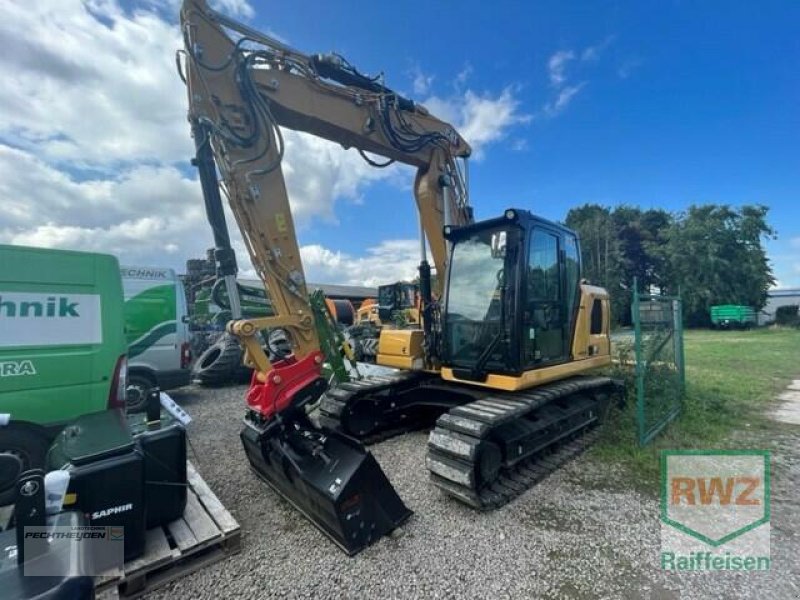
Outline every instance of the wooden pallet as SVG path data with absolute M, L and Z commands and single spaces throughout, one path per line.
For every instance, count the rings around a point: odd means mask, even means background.
M 96 578 L 97 598 L 134 598 L 223 559 L 239 551 L 241 542 L 240 528 L 237 522 L 223 506 L 194 468 L 188 461 L 187 472 L 189 485 L 186 508 L 183 517 L 166 525 L 148 530 L 146 534 L 144 555 L 125 564 L 122 571 Z

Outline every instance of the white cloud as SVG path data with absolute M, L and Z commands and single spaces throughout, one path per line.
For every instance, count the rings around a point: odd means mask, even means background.
M 566 79 L 565 71 L 569 62 L 575 60 L 576 56 L 575 52 L 570 50 L 561 50 L 553 54 L 548 61 L 548 71 L 550 82 L 553 87 L 559 87 L 565 83 Z
M 247 0 L 210 0 L 209 5 L 213 9 L 239 19 L 250 19 L 255 15 L 255 11 Z M 184 0 L 144 0 L 145 4 L 164 9 L 172 14 L 177 15 Z
M 600 57 L 602 53 L 614 40 L 614 36 L 608 36 L 605 40 L 595 45 L 587 47 L 580 51 L 570 50 L 560 50 L 551 55 L 547 63 L 547 69 L 549 82 L 554 91 L 551 99 L 546 102 L 542 109 L 542 115 L 549 117 L 553 117 L 564 111 L 570 103 L 585 86 L 587 82 L 570 83 L 572 78 L 568 73 L 568 67 L 582 63 L 596 62 Z
M 37 154 L 49 160 L 96 166 L 105 166 L 144 159 L 166 161 L 189 159 L 192 146 L 186 121 L 186 92 L 175 71 L 174 52 L 181 44 L 178 28 L 162 19 L 154 12 L 137 10 L 128 16 L 115 2 L 85 4 L 75 0 L 57 0 L 23 3 L 1 0 L 0 32 L 4 50 L 0 57 L 0 75 L 4 83 L 0 91 L 0 132 L 18 146 L 36 149 Z
M 411 71 L 413 91 L 416 96 L 421 96 L 426 95 L 430 92 L 435 76 L 424 73 L 419 65 L 415 65 Z
M 335 283 L 372 286 L 402 280 L 410 280 L 417 276 L 419 260 L 419 241 L 412 239 L 384 240 L 377 246 L 367 249 L 366 255 L 358 257 L 337 251 L 333 251 L 320 245 L 309 245 L 301 247 L 301 254 L 305 267 L 307 280 L 317 283 Z
M 453 81 L 454 93 L 449 96 L 430 95 L 421 102 L 433 115 L 453 125 L 472 147 L 474 159 L 481 160 L 487 145 L 504 139 L 513 126 L 529 122 L 532 117 L 521 112 L 516 87 L 508 86 L 498 94 L 488 92 L 480 93 L 470 89 L 463 89 L 473 70 L 470 63 L 466 63 Z M 426 75 L 418 65 L 412 70 L 414 91 L 416 96 L 423 96 L 430 91 L 434 79 L 434 75 Z
M 388 168 L 377 169 L 367 164 L 355 150 L 345 151 L 341 146 L 329 141 L 296 131 L 283 130 L 286 145 L 284 161 L 282 165 L 294 217 L 302 228 L 316 218 L 331 223 L 336 223 L 335 206 L 337 200 L 346 200 L 358 203 L 362 201 L 364 192 L 370 183 L 380 180 L 399 178 L 399 168 L 394 165 Z
M 246 18 L 248 19 L 254 16 L 255 12 L 251 5 L 245 0 L 213 0 L 210 5 L 216 9 L 234 16 Z
M 187 178 L 174 167 L 142 165 L 126 170 L 115 178 L 78 181 L 67 174 L 51 167 L 26 152 L 0 145 L 0 196 L 6 199 L 7 208 L 0 217 L 0 242 L 15 244 L 106 252 L 116 254 L 123 262 L 167 265 L 182 269 L 185 258 L 203 255 L 206 247 L 211 245 L 211 234 L 205 219 L 198 181 Z
M 186 166 L 194 151 L 186 118 L 186 91 L 175 71 L 174 53 L 182 44 L 177 25 L 176 0 L 146 0 L 136 8 L 123 8 L 115 0 L 44 0 L 30 4 L 0 0 L 0 35 L 4 42 L 0 65 L 0 187 L 5 209 L 0 214 L 0 242 L 112 252 L 124 262 L 163 265 L 181 269 L 186 258 L 202 256 L 213 240 L 204 215 L 199 182 Z M 371 183 L 382 180 L 410 187 L 414 175 L 404 168 L 373 169 L 354 151 L 295 131 L 285 131 L 286 155 L 283 166 L 293 213 L 301 231 L 321 220 L 329 226 L 336 223 L 336 202 L 364 202 Z M 363 256 L 344 256 L 329 248 L 304 249 L 312 280 L 374 282 L 414 276 L 417 242 L 396 239 L 367 250 Z M 513 125 L 526 121 L 513 87 L 497 93 L 465 91 L 438 101 L 479 154 L 487 145 L 502 139 Z M 240 0 L 219 0 L 216 5 L 229 13 L 244 17 L 253 16 L 249 4 Z M 232 240 L 245 275 L 253 273 L 233 220 L 229 217 Z
M 800 287 L 800 261 L 798 255 L 794 254 L 792 258 L 791 268 L 792 272 L 792 276 L 788 279 L 794 287 Z M 800 236 L 791 238 L 789 242 L 789 246 L 794 249 L 800 250 Z
M 124 257 L 125 262 L 164 263 L 163 253 L 175 254 L 182 246 L 167 240 L 179 237 L 190 237 L 194 232 L 194 228 L 188 226 L 190 221 L 182 217 L 143 217 L 124 221 L 105 227 L 68 226 L 51 224 L 43 225 L 9 236 L 8 242 L 21 245 L 67 249 L 76 249 L 109 253 Z M 201 246 L 194 255 L 199 256 L 203 249 Z
M 513 87 L 507 87 L 498 96 L 487 93 L 479 94 L 469 89 L 461 96 L 443 98 L 432 96 L 423 103 L 433 113 L 454 125 L 473 148 L 473 155 L 478 161 L 482 158 L 487 145 L 504 138 L 513 126 L 530 121 L 530 116 L 520 112 L 520 104 Z
M 523 138 L 516 138 L 511 141 L 511 148 L 513 151 L 520 152 L 524 151 L 528 149 L 528 143 L 527 139 Z
M 41 213 L 24 211 L 13 225 L 4 220 L 0 228 L 0 243 L 114 253 L 125 263 L 169 266 L 182 271 L 186 258 L 204 256 L 206 248 L 214 244 L 204 215 L 198 182 L 184 177 L 174 168 L 142 168 L 128 173 L 119 180 L 76 182 L 40 164 L 25 181 L 40 188 L 41 200 L 50 195 L 54 203 L 39 206 Z M 387 240 L 365 251 L 363 256 L 355 256 L 318 245 L 307 245 L 300 248 L 308 281 L 372 286 L 400 279 L 411 279 L 416 276 L 419 259 L 419 241 L 410 240 Z M 234 228 L 231 233 L 242 277 L 256 277 L 240 235 Z M 169 210 L 136 210 L 132 201 L 138 198 L 153 206 L 161 202 L 169 202 Z M 235 222 L 226 210 L 229 226 Z M 29 158 L 26 167 L 38 164 Z M 16 151 L 11 155 L 18 158 L 25 155 Z M 149 198 L 154 189 L 158 197 Z M 56 193 L 60 189 L 64 190 L 63 196 Z M 6 198 L 6 187 L 1 192 Z
M 635 70 L 643 64 L 643 60 L 638 58 L 630 58 L 625 60 L 618 66 L 617 70 L 617 74 L 621 79 L 625 79 L 629 77 Z
M 30 153 L 0 145 L 0 196 L 6 199 L 0 222 L 0 242 L 17 244 L 112 252 L 126 262 L 144 262 L 182 268 L 184 259 L 204 255 L 205 249 L 213 244 L 210 230 L 206 222 L 199 183 L 194 176 L 188 178 L 172 165 L 138 165 L 122 171 L 117 176 L 79 181 L 65 172 L 50 166 Z M 374 178 L 392 176 L 370 167 L 354 152 L 346 152 L 329 142 L 294 132 L 286 132 L 287 150 L 295 159 L 284 164 L 294 216 L 300 228 L 308 226 L 313 217 L 334 221 L 333 198 L 343 198 L 357 201 L 362 189 Z M 232 237 L 238 245 L 239 263 L 244 270 L 249 270 L 249 261 L 232 216 L 227 214 Z
M 454 81 L 454 87 L 457 91 L 461 90 L 471 76 L 474 70 L 470 62 L 466 62 L 461 71 L 457 75 Z
M 555 98 L 546 104 L 543 109 L 545 114 L 549 116 L 555 116 L 564 110 L 575 96 L 577 95 L 586 84 L 586 82 L 582 82 L 576 85 L 566 86 L 559 90 Z
M 43 220 L 65 225 L 88 226 L 105 226 L 143 215 L 172 214 L 190 211 L 200 206 L 200 189 L 195 181 L 185 178 L 176 167 L 165 165 L 137 165 L 121 171 L 117 176 L 112 177 L 78 180 L 64 171 L 56 169 L 30 153 L 0 144 L 0 196 L 4 198 L 4 210 L 0 216 L 0 229 L 19 230 L 41 224 Z
M 595 45 L 586 47 L 581 53 L 580 57 L 582 61 L 594 61 L 598 60 L 603 52 L 614 40 L 615 36 L 612 35 L 607 37 L 601 42 Z

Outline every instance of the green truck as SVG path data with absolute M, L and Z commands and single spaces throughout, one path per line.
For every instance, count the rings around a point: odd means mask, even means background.
M 751 327 L 757 325 L 757 313 L 752 307 L 741 305 L 715 305 L 710 307 L 710 314 L 712 327 L 717 328 L 738 328 L 742 329 Z
M 100 254 L 0 245 L 0 416 L 0 452 L 11 452 L 19 456 L 25 467 L 42 466 L 51 437 L 66 423 L 83 414 L 125 406 L 127 379 L 127 342 L 124 330 L 123 290 L 118 262 L 115 257 Z

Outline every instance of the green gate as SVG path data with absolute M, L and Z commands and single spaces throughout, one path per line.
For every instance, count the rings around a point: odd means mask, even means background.
M 685 387 L 685 374 L 681 301 L 679 297 L 645 294 L 639 293 L 638 284 L 634 279 L 632 318 L 634 326 L 635 369 L 638 437 L 641 445 L 648 444 L 665 426 L 680 414 Z

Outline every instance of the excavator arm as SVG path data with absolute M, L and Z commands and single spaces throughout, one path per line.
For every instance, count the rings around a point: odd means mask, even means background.
M 286 378 L 269 377 L 274 368 L 258 340 L 258 331 L 280 327 L 290 334 L 294 351 L 292 370 L 284 372 L 294 380 L 294 389 L 301 385 L 302 373 L 311 374 L 322 361 L 282 167 L 285 144 L 280 127 L 302 131 L 356 149 L 369 163 L 379 167 L 395 161 L 417 168 L 414 191 L 422 228 L 422 269 L 425 264 L 425 238 L 438 273 L 444 274 L 448 246 L 442 232 L 445 225 L 459 226 L 473 222 L 464 172 L 459 160 L 469 157 L 471 149 L 452 126 L 432 116 L 427 110 L 384 86 L 380 78 L 365 77 L 339 55 L 305 55 L 209 8 L 203 0 L 185 0 L 180 14 L 185 45 L 182 75 L 188 88 L 189 112 L 207 206 L 219 197 L 218 186 L 225 193 L 255 268 L 267 288 L 276 316 L 230 322 L 229 329 L 245 343 L 245 361 L 257 370 L 259 381 L 286 387 Z M 387 158 L 382 164 L 367 156 L 367 152 Z

